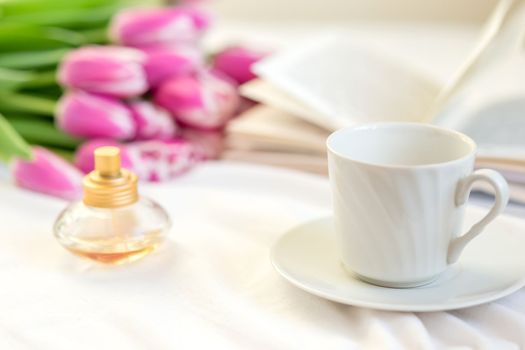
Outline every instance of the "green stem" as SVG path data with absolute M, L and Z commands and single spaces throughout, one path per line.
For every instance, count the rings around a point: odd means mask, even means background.
M 10 161 L 13 157 L 19 157 L 28 160 L 32 158 L 32 152 L 30 147 L 1 114 L 0 117 L 0 159 L 6 162 Z
M 48 87 L 56 85 L 56 71 L 43 71 L 34 73 L 32 77 L 26 81 L 18 85 L 19 88 L 33 88 Z
M 34 73 L 3 68 L 0 68 L 0 88 L 13 89 L 19 86 L 19 85 L 27 82 L 34 78 Z
M 0 67 L 20 69 L 29 69 L 45 67 L 56 66 L 62 58 L 69 50 L 63 48 L 59 49 L 38 51 L 8 52 L 0 53 Z
M 101 28 L 96 28 L 78 31 L 86 38 L 85 39 L 87 43 L 96 44 L 105 44 L 109 42 L 108 37 L 107 30 L 106 26 Z
M 13 118 L 9 118 L 9 120 L 14 129 L 28 142 L 48 146 L 70 149 L 75 149 L 82 141 L 81 139 L 75 138 L 68 135 L 57 129 L 53 123 L 44 119 L 40 119 L 28 116 L 22 117 L 18 116 Z
M 0 91 L 0 109 L 5 112 L 26 113 L 33 113 L 52 117 L 54 114 L 56 106 L 56 101 L 36 96 L 4 91 Z

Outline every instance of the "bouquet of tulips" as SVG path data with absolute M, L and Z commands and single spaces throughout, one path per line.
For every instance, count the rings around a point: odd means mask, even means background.
M 48 140 L 53 140 L 52 145 L 57 145 L 61 148 L 71 148 L 76 146 L 76 141 L 55 130 L 45 117 L 53 115 L 54 107 L 53 98 L 59 97 L 60 89 L 55 81 L 55 67 L 65 53 L 72 48 L 91 43 L 105 42 L 107 24 L 114 13 L 123 6 L 130 5 L 131 0 L 118 0 L 110 2 L 102 0 L 0 0 L 0 114 L 0 146 L 0 160 L 8 161 L 13 157 L 31 158 L 32 154 L 27 142 L 44 143 Z
M 205 11 L 192 5 L 183 4 L 175 7 L 153 8 L 131 8 L 118 11 L 110 21 L 108 30 L 110 45 L 84 45 L 63 53 L 60 57 L 55 79 L 62 88 L 58 101 L 30 95 L 22 96 L 27 102 L 15 101 L 19 95 L 11 94 L 9 102 L 0 107 L 0 111 L 6 105 L 20 103 L 28 112 L 54 115 L 54 126 L 35 118 L 9 117 L 11 130 L 4 121 L 4 132 L 10 135 L 9 148 L 17 155 L 12 167 L 14 179 L 21 187 L 69 199 L 79 196 L 82 175 L 93 169 L 93 149 L 105 145 L 113 145 L 121 149 L 123 166 L 136 172 L 141 180 L 162 181 L 174 178 L 200 161 L 218 157 L 221 151 L 223 127 L 240 111 L 242 100 L 238 93 L 238 85 L 254 78 L 249 67 L 264 54 L 237 47 L 231 47 L 215 55 L 213 62 L 207 62 L 199 41 L 210 25 L 210 17 Z M 72 164 L 53 152 L 57 146 L 65 146 L 76 149 Z M 23 139 L 40 144 L 54 147 L 25 147 Z M 38 137 L 50 137 L 46 142 L 38 142 Z M 16 137 L 14 131 L 19 131 L 23 138 Z M 2 122 L 0 118 L 0 135 L 2 131 Z M 0 155 L 3 147 L 0 139 Z

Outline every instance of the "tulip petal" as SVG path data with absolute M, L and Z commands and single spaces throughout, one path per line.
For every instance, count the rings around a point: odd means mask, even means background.
M 201 72 L 203 73 L 192 76 L 175 77 L 162 84 L 156 92 L 154 98 L 156 103 L 165 108 L 182 124 L 204 130 L 212 130 L 222 128 L 235 114 L 239 106 L 240 100 L 236 84 L 229 79 L 225 77 L 212 72 Z
M 157 87 L 160 83 L 173 77 L 190 74 L 195 72 L 203 66 L 203 60 L 201 54 L 197 49 L 190 47 L 161 47 L 159 48 L 151 48 L 143 50 L 147 56 L 144 66 L 149 85 L 153 88 Z
M 203 32 L 208 26 L 210 22 L 208 16 L 203 12 L 193 7 L 186 6 L 180 7 L 145 9 L 130 9 L 119 12 L 113 19 L 110 26 L 110 36 L 115 42 L 129 46 L 142 47 L 163 43 L 174 44 L 194 44 L 200 37 Z
M 125 105 L 117 99 L 108 97 L 91 94 L 79 91 L 74 91 L 66 94 L 59 100 L 58 105 L 56 119 L 59 128 L 74 136 L 90 138 L 101 138 L 130 139 L 135 136 L 135 124 L 131 113 Z
M 58 77 L 59 82 L 64 86 L 71 88 L 75 88 L 94 93 L 99 93 L 119 97 L 130 97 L 140 95 L 148 90 L 148 86 L 145 72 L 142 65 L 146 58 L 145 54 L 139 50 L 131 48 L 104 46 L 88 46 L 71 51 L 71 52 L 65 56 L 59 68 Z
M 134 170 L 140 179 L 152 182 L 159 182 L 173 179 L 189 170 L 195 164 L 200 160 L 196 156 L 194 147 L 187 141 L 180 139 L 166 141 L 158 140 L 143 141 L 127 144 L 126 148 L 132 161 L 135 165 Z
M 34 147 L 33 150 L 34 157 L 31 161 L 15 160 L 12 167 L 12 173 L 17 185 L 21 187 L 29 190 L 70 200 L 80 198 L 82 191 L 82 173 L 67 162 L 53 153 L 41 147 Z
M 213 68 L 222 72 L 240 84 L 247 82 L 255 78 L 256 76 L 251 70 L 252 65 L 267 55 L 267 53 L 258 51 L 243 47 L 236 46 L 227 48 L 216 55 L 213 64 Z
M 171 140 L 159 140 L 137 141 L 125 144 L 120 144 L 112 140 L 104 139 L 92 140 L 87 142 L 80 147 L 75 156 L 75 162 L 76 166 L 86 173 L 94 170 L 94 158 L 93 153 L 96 148 L 103 146 L 113 146 L 118 147 L 121 151 L 121 157 L 122 167 L 134 172 L 142 181 L 158 182 L 170 180 L 189 170 L 192 166 L 204 159 L 201 153 L 199 153 L 191 143 L 180 138 Z
M 147 101 L 137 100 L 139 101 L 134 101 L 129 104 L 129 108 L 135 121 L 137 130 L 135 140 L 161 139 L 169 139 L 175 136 L 177 129 L 177 125 L 175 121 L 167 111 L 154 105 Z

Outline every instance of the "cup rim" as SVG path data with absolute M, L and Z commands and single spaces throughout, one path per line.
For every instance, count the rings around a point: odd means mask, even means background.
M 477 146 L 473 139 L 462 133 L 452 129 L 429 124 L 413 122 L 376 122 L 356 125 L 339 129 L 331 133 L 326 140 L 326 146 L 328 151 L 336 156 L 359 164 L 384 168 L 399 169 L 424 169 L 451 166 L 462 162 L 476 154 Z M 464 142 L 469 145 L 470 149 L 468 153 L 461 157 L 442 162 L 413 165 L 391 164 L 363 161 L 344 154 L 336 150 L 332 146 L 333 140 L 337 135 L 355 130 L 372 129 L 376 129 L 379 128 L 407 128 L 430 129 L 461 139 Z

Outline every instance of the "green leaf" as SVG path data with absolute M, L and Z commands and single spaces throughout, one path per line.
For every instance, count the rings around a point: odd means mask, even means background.
M 71 47 L 79 46 L 86 43 L 85 37 L 81 34 L 73 31 L 60 28 L 44 27 L 34 26 L 22 24 L 4 23 L 0 23 L 0 52 L 25 51 L 31 51 L 55 49 L 61 49 Z
M 107 24 L 113 14 L 120 8 L 114 4 L 113 5 L 102 7 L 90 8 L 55 9 L 11 15 L 6 15 L 2 18 L 4 23 L 18 23 L 32 25 L 58 27 L 71 29 L 88 28 L 98 27 Z
M 27 85 L 22 85 L 17 88 L 16 92 L 21 93 L 28 95 L 38 96 L 38 97 L 47 99 L 49 100 L 58 101 L 63 94 L 63 89 L 59 86 L 55 84 L 53 85 L 45 85 L 39 86 L 33 85 L 32 87 L 32 81 Z
M 14 89 L 21 85 L 30 81 L 35 77 L 34 73 L 30 72 L 22 71 L 0 68 L 0 89 Z
M 70 136 L 57 129 L 52 121 L 36 117 L 26 116 L 17 116 L 15 117 L 8 117 L 11 124 L 16 131 L 29 143 L 62 148 L 71 149 L 75 149 L 82 141 L 81 139 Z
M 90 8 L 108 5 L 108 0 L 0 0 L 0 11 L 6 15 L 11 15 L 33 13 L 50 10 L 62 10 L 69 9 Z
M 15 157 L 19 157 L 28 160 L 32 159 L 32 152 L 30 147 L 24 140 L 13 128 L 5 118 L 0 114 L 0 160 L 7 162 Z
M 107 44 L 109 41 L 108 35 L 106 27 L 99 27 L 101 28 L 96 28 L 84 30 L 79 30 L 78 32 L 84 36 L 86 41 L 92 44 Z
M 69 50 L 68 48 L 60 48 L 62 49 L 57 49 L 38 51 L 7 52 L 0 53 L 0 67 L 19 69 L 29 69 L 55 66 L 60 62 L 62 58 Z
M 53 93 L 53 97 L 60 97 L 61 89 L 56 82 L 56 71 L 48 71 L 38 72 L 7 69 L 0 67 L 0 90 L 29 90 L 35 91 L 38 89 L 44 88 L 45 92 Z
M 6 91 L 0 91 L 0 112 L 21 113 L 33 113 L 41 115 L 53 117 L 56 105 L 55 101 L 50 99 L 32 95 L 25 94 Z
M 53 69 L 52 71 L 41 71 L 33 73 L 29 79 L 23 82 L 18 85 L 19 88 L 39 88 L 43 87 L 50 88 L 58 87 L 56 80 L 56 73 Z

